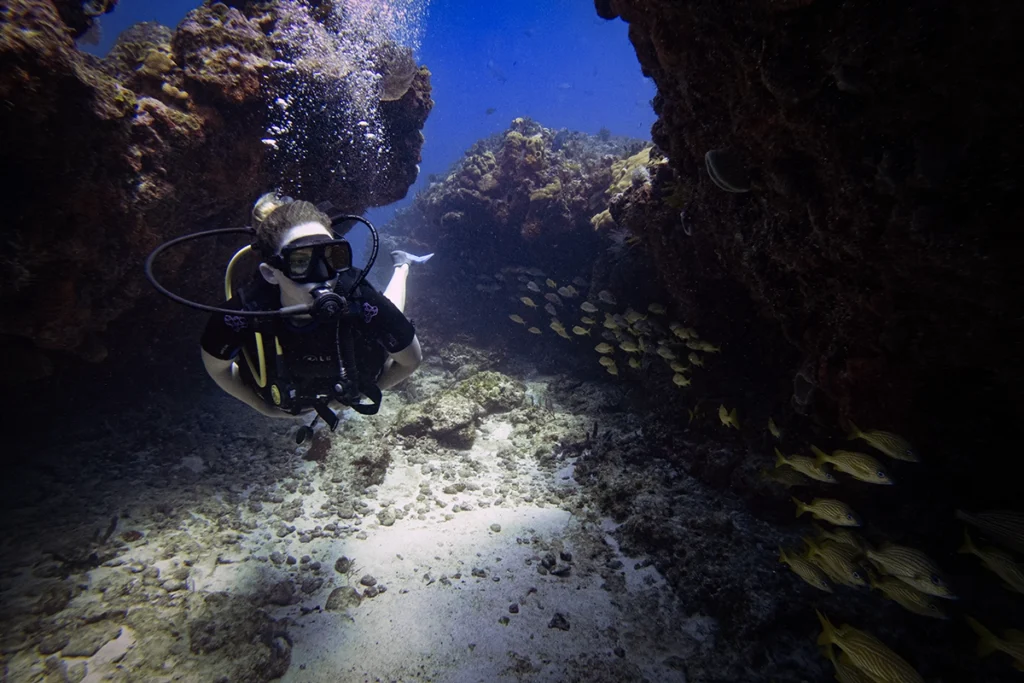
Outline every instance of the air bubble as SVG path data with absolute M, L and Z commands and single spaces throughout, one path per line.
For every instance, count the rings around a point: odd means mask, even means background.
M 326 170 L 333 175 L 335 168 L 323 168 L 324 157 L 340 163 L 355 152 L 362 177 L 372 186 L 376 177 L 387 173 L 391 151 L 378 110 L 385 91 L 382 75 L 367 66 L 381 63 L 381 56 L 393 52 L 396 46 L 415 52 L 418 48 L 429 0 L 333 0 L 330 20 L 321 23 L 313 19 L 306 4 L 298 2 L 279 3 L 279 17 L 270 39 L 282 59 L 272 61 L 268 88 L 274 91 L 264 143 L 275 151 L 275 160 L 289 170 L 287 191 L 301 195 L 304 172 L 316 163 L 318 176 Z M 332 154 L 330 149 L 323 149 L 324 140 L 339 140 L 350 139 L 348 155 Z M 316 146 L 306 145 L 309 139 L 317 141 Z M 327 25 L 339 27 L 337 31 L 328 30 Z

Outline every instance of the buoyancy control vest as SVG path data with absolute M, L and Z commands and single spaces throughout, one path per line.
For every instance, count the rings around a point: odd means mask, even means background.
M 376 383 L 387 356 L 387 350 L 370 336 L 362 320 L 363 286 L 358 286 L 347 299 L 339 317 L 325 321 L 313 320 L 304 325 L 297 325 L 287 318 L 280 317 L 257 319 L 252 336 L 241 349 L 245 362 L 239 364 L 245 381 L 269 404 L 295 415 L 314 409 L 333 429 L 338 419 L 328 407 L 331 401 L 337 401 L 363 414 L 375 414 L 379 411 L 382 395 Z M 359 274 L 351 271 L 340 275 L 336 291 L 347 291 Z M 267 302 L 254 299 L 252 305 L 265 306 Z M 241 292 L 243 307 L 247 304 L 245 294 Z

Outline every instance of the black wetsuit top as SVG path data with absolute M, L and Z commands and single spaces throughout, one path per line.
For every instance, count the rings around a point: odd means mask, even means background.
M 286 361 L 287 374 L 294 378 L 333 381 L 337 374 L 336 339 L 339 324 L 352 324 L 359 376 L 375 384 L 389 355 L 403 350 L 409 346 L 415 335 L 415 327 L 395 305 L 369 284 L 364 281 L 351 298 L 359 313 L 352 322 L 328 322 L 312 321 L 299 326 L 287 318 L 273 318 L 261 319 L 217 313 L 211 314 L 201 339 L 201 347 L 216 358 L 229 361 L 238 357 L 243 347 L 252 351 L 255 347 L 255 332 L 270 333 L 280 341 Z M 239 295 L 221 304 L 225 309 L 272 310 L 280 307 L 280 290 L 257 277 L 256 282 Z M 238 362 L 240 374 L 249 386 L 255 388 L 255 381 L 246 363 Z M 355 278 L 359 272 L 345 274 Z

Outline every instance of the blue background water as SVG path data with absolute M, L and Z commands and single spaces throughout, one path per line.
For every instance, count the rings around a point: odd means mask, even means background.
M 404 202 L 369 212 L 370 219 L 381 225 L 425 183 L 430 174 L 445 172 L 474 142 L 504 130 L 515 116 L 531 117 L 549 128 L 563 128 L 594 133 L 604 126 L 617 135 L 647 138 L 655 117 L 650 104 L 656 88 L 641 73 L 623 21 L 605 21 L 596 16 L 592 0 L 521 0 L 515 3 L 472 0 L 432 0 L 426 14 L 418 60 L 431 68 L 435 106 L 423 130 L 426 139 L 419 179 Z M 119 32 L 139 21 L 156 21 L 174 27 L 197 2 L 137 0 L 120 0 L 115 12 L 102 18 L 103 37 L 99 45 L 81 47 L 96 54 L 106 54 Z

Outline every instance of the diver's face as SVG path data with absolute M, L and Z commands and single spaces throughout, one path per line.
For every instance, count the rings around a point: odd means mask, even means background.
M 312 302 L 310 291 L 325 284 L 332 285 L 334 281 L 298 283 L 290 279 L 280 270 L 264 262 L 261 266 L 265 279 L 280 286 L 282 305 L 307 304 Z M 322 236 L 326 239 L 333 239 L 331 232 L 321 224 L 316 222 L 309 222 L 292 227 L 282 235 L 279 250 L 302 238 L 317 236 Z M 272 277 L 268 277 L 268 271 L 272 273 Z

